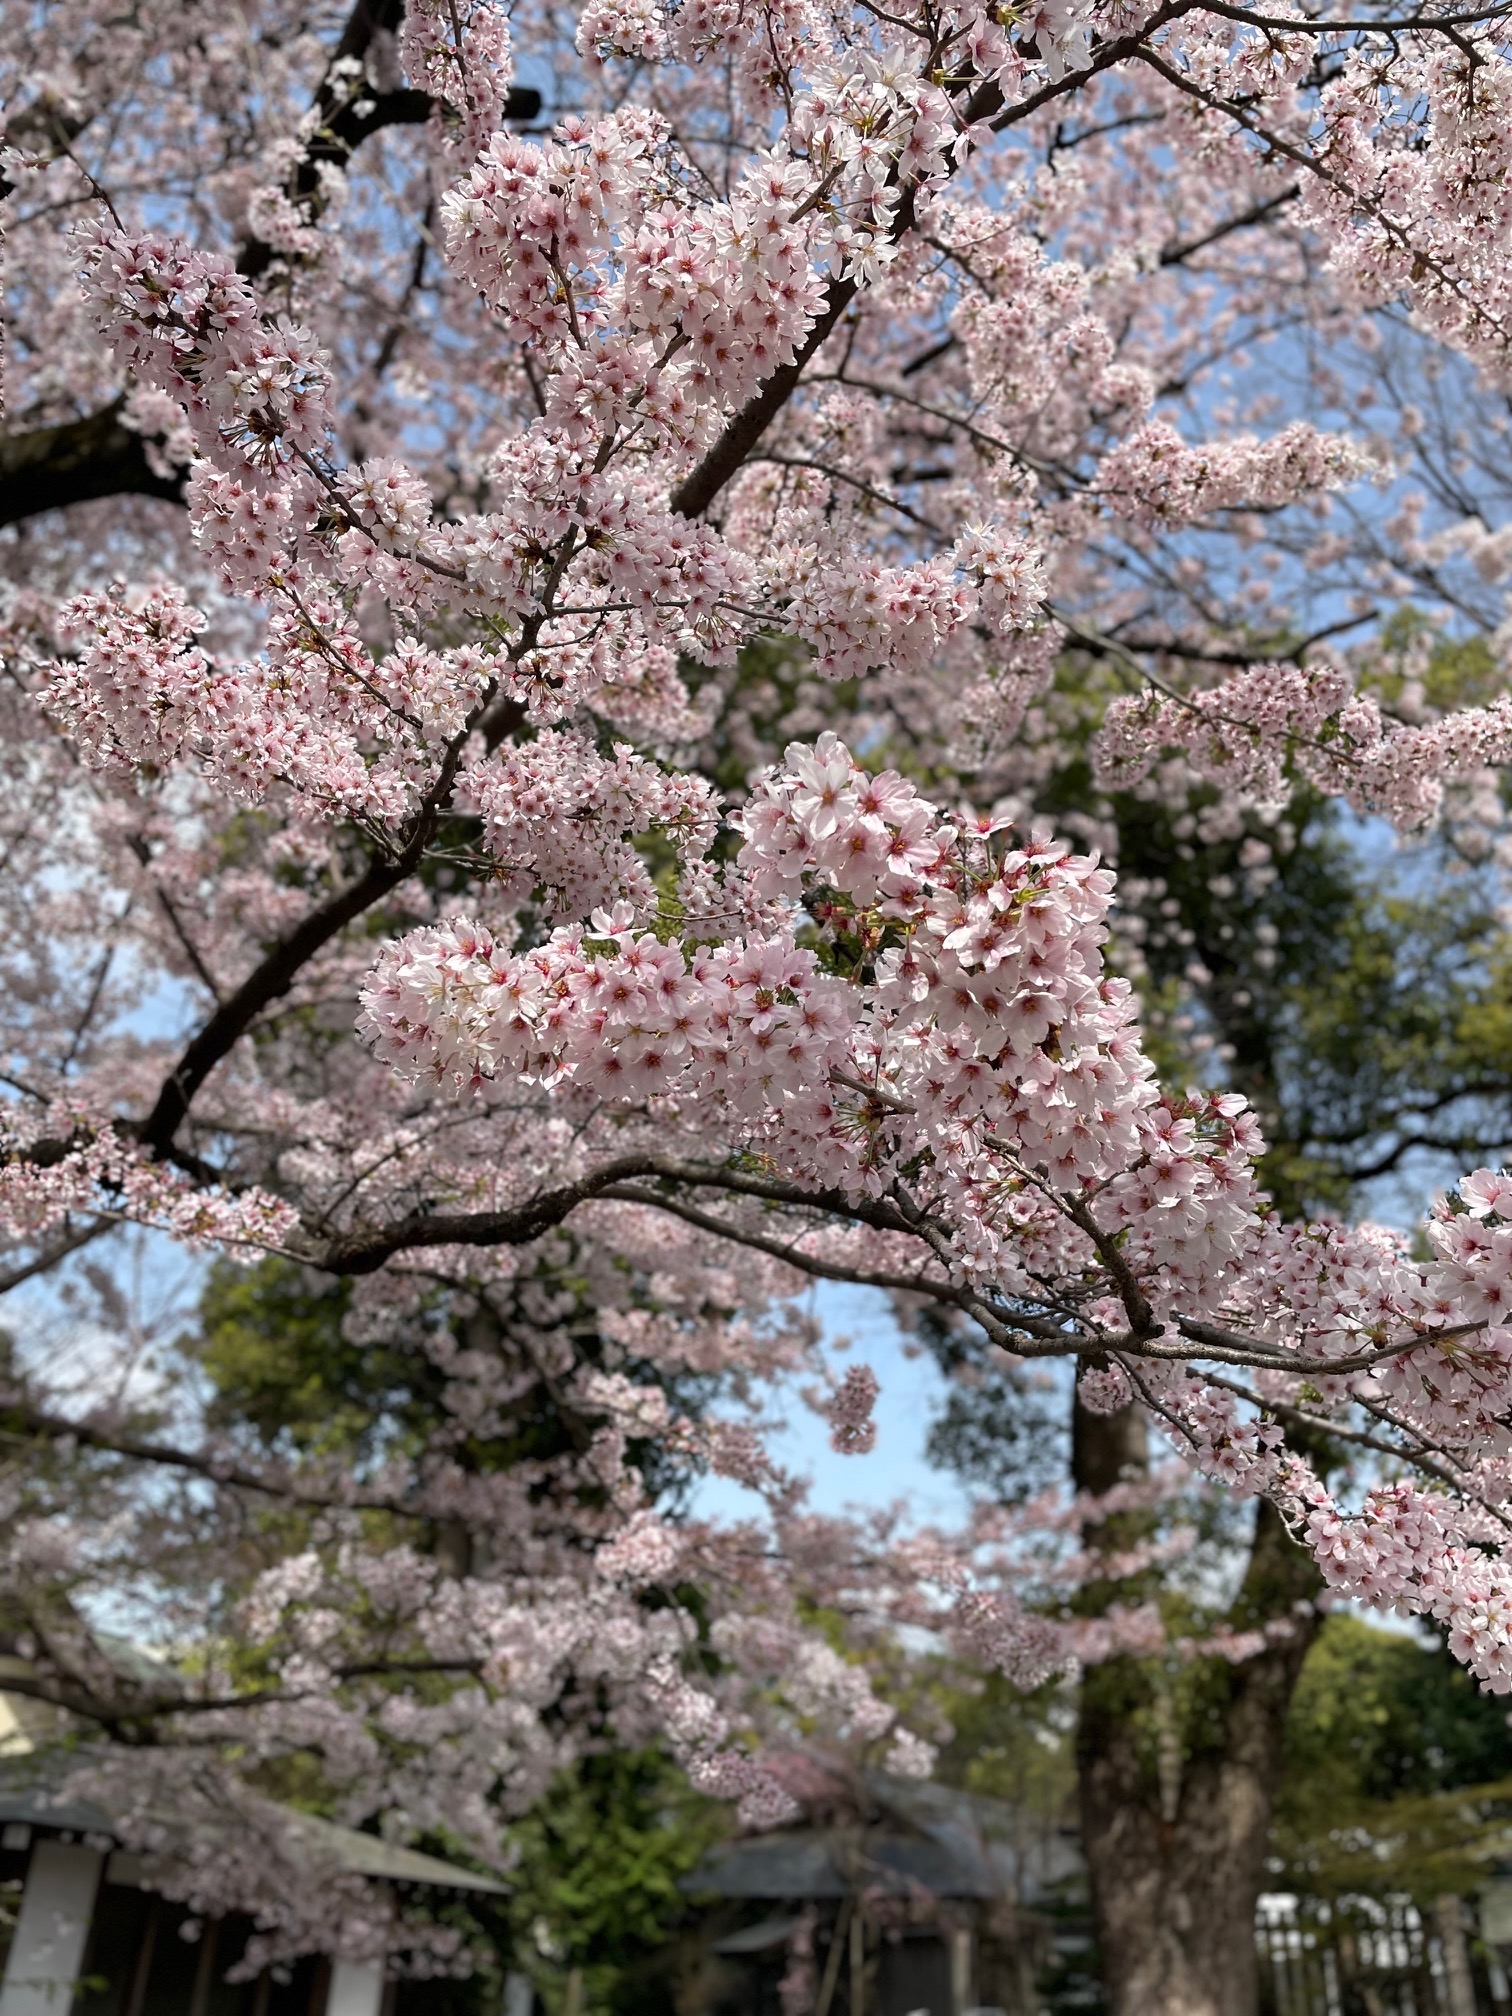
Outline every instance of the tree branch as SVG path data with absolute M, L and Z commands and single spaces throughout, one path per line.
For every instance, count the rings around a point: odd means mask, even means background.
M 700 516 L 751 457 L 751 452 L 794 393 L 806 365 L 827 339 L 858 292 L 858 283 L 850 278 L 829 281 L 824 306 L 791 363 L 780 367 L 731 419 L 704 458 L 670 496 L 672 510 L 690 519 Z
M 121 422 L 122 397 L 95 414 L 0 437 L 0 527 L 105 496 L 142 495 L 183 504 L 186 471 L 160 476 L 150 467 L 143 438 Z M 285 193 L 313 214 L 319 209 L 321 167 L 343 167 L 370 136 L 388 127 L 426 122 L 434 103 L 425 91 L 350 92 L 348 71 L 337 66 L 365 57 L 377 32 L 396 32 L 403 17 L 403 0 L 357 0 L 313 100 L 316 128 L 291 172 Z M 249 280 L 259 279 L 280 255 L 263 240 L 253 237 L 243 243 L 236 262 L 238 271 Z M 505 118 L 525 122 L 540 115 L 542 94 L 530 87 L 511 88 L 505 106 Z M 63 131 L 66 140 L 82 129 L 76 120 Z
M 797 1250 L 791 1242 L 772 1238 L 749 1227 L 737 1225 L 675 1197 L 636 1187 L 633 1183 L 619 1183 L 599 1192 L 597 1201 L 626 1202 L 670 1213 L 687 1223 L 755 1251 L 760 1251 L 810 1276 L 887 1290 L 916 1293 L 960 1305 L 964 1292 L 942 1279 L 916 1274 L 897 1274 L 881 1269 L 856 1268 Z
M 390 127 L 426 123 L 436 102 L 422 89 L 400 88 L 374 96 L 368 92 L 336 109 L 328 76 L 320 95 L 329 114 L 301 156 L 286 185 L 284 192 L 313 218 L 320 212 L 320 169 L 323 164 L 344 169 L 354 153 L 373 134 Z M 237 259 L 237 270 L 247 279 L 259 279 L 282 254 L 259 238 L 248 239 Z M 541 110 L 541 94 L 533 88 L 511 87 L 505 102 L 505 118 L 522 123 L 535 118 Z
M 372 858 L 363 873 L 309 913 L 269 951 L 233 994 L 223 1000 L 186 1048 L 173 1072 L 165 1079 L 151 1113 L 127 1130 L 154 1156 L 167 1157 L 194 1098 L 211 1071 L 222 1061 L 265 1008 L 289 991 L 305 964 L 343 929 L 401 885 L 418 869 L 450 792 L 466 741 L 493 701 L 492 688 L 450 745 L 429 793 L 413 819 L 409 835 L 397 855 Z
M 1191 240 L 1171 242 L 1161 250 L 1157 261 L 1162 268 L 1181 264 L 1195 254 L 1237 232 L 1264 221 L 1276 212 L 1292 203 L 1300 193 L 1300 185 L 1294 182 L 1272 197 L 1258 202 L 1247 209 L 1228 218 L 1208 231 Z
M 3 1691 L 50 1706 L 110 1730 L 116 1741 L 147 1748 L 160 1741 L 150 1725 L 179 1715 L 235 1713 L 326 1697 L 316 1688 L 270 1688 L 222 1696 L 197 1696 L 181 1693 L 142 1697 L 132 1694 L 111 1700 L 89 1689 L 39 1676 L 7 1674 Z M 479 1659 L 364 1661 L 330 1668 L 334 1680 L 444 1674 L 481 1675 L 485 1663 Z M 170 1735 L 168 1743 L 182 1740 Z
M 667 1156 L 639 1155 L 619 1158 L 584 1176 L 499 1211 L 458 1214 L 418 1212 L 388 1225 L 361 1229 L 323 1241 L 301 1240 L 292 1256 L 339 1276 L 372 1273 L 400 1253 L 443 1246 L 482 1247 L 528 1244 L 561 1223 L 579 1207 L 619 1185 L 638 1180 L 655 1179 L 757 1197 L 904 1233 L 910 1229 L 901 1215 L 883 1200 L 848 1197 L 837 1191 L 810 1192 L 794 1184 L 721 1165 L 695 1163 Z M 638 1193 L 633 1201 L 661 1204 L 655 1193 Z M 739 1238 L 738 1232 L 725 1228 L 728 1236 Z
M 123 423 L 124 398 L 120 397 L 94 415 L 0 437 L 0 526 L 11 525 L 52 510 L 108 496 L 140 495 L 183 504 L 185 472 L 179 470 L 164 478 L 151 468 L 143 436 Z
M 182 1471 L 220 1486 L 246 1491 L 315 1510 L 382 1512 L 391 1516 L 422 1518 L 432 1516 L 423 1510 L 404 1505 L 389 1495 L 356 1491 L 340 1492 L 310 1489 L 290 1479 L 278 1480 L 212 1451 L 188 1450 L 119 1432 L 94 1421 L 53 1414 L 20 1401 L 0 1400 L 0 1436 L 12 1432 L 6 1424 L 15 1424 L 20 1431 L 56 1442 L 68 1441 L 140 1464 Z
M 344 928 L 394 890 L 417 869 L 425 842 L 413 840 L 398 857 L 371 860 L 363 873 L 309 913 L 267 953 L 243 983 L 212 1014 L 186 1048 L 175 1068 L 162 1084 L 152 1110 L 144 1120 L 127 1129 L 152 1155 L 166 1157 L 201 1085 L 266 1007 L 289 991 L 307 962 Z

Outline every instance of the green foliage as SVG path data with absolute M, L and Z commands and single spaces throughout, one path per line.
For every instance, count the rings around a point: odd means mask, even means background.
M 992 1370 L 984 1377 L 977 1364 L 981 1352 L 975 1334 L 939 1308 L 925 1308 L 916 1315 L 913 1332 L 926 1344 L 951 1383 L 944 1402 L 930 1428 L 926 1444 L 927 1459 L 990 1493 L 1002 1503 L 1018 1503 L 1053 1484 L 1064 1472 L 1067 1455 L 1066 1423 L 1069 1411 L 1062 1383 L 1035 1366 Z
M 1328 1620 L 1305 1661 L 1287 1721 L 1285 1774 L 1278 1803 L 1274 1845 L 1283 1880 L 1327 1896 L 1359 1889 L 1404 1891 L 1426 1899 L 1443 1892 L 1472 1890 L 1490 1865 L 1512 1857 L 1512 1738 L 1505 1700 L 1483 1694 L 1441 1643 L 1337 1615 Z
M 249 1431 L 267 1448 L 343 1458 L 359 1470 L 394 1454 L 416 1453 L 447 1417 L 444 1373 L 427 1349 L 427 1335 L 447 1323 L 445 1308 L 422 1309 L 398 1340 L 353 1342 L 344 1331 L 350 1286 L 272 1257 L 249 1268 L 220 1262 L 211 1269 L 202 1298 L 199 1329 L 178 1342 L 210 1384 L 206 1418 L 219 1429 Z M 532 1331 L 531 1317 L 516 1319 L 512 1337 L 487 1317 L 464 1329 L 467 1346 L 508 1356 L 512 1366 L 535 1374 L 521 1382 L 508 1420 L 494 1434 L 458 1436 L 452 1445 L 457 1461 L 481 1474 L 495 1472 L 522 1461 L 549 1461 L 584 1443 L 592 1424 L 568 1415 L 555 1388 L 528 1362 L 520 1367 L 518 1334 Z M 663 1369 L 629 1358 L 617 1362 L 627 1376 L 662 1385 L 677 1409 L 697 1413 L 713 1384 L 708 1377 L 685 1373 L 669 1379 Z M 673 1497 L 687 1484 L 685 1467 L 650 1440 L 630 1445 L 652 1491 Z M 587 1307 L 571 1331 L 579 1362 L 597 1363 L 602 1345 Z M 583 1287 L 559 1263 L 552 1283 L 557 1292 L 581 1292 Z
M 511 1874 L 509 1913 L 514 1939 L 514 1963 L 533 1975 L 553 2016 L 566 2007 L 573 1970 L 581 1974 L 582 2016 L 650 2016 L 671 2006 L 663 1966 L 670 1963 L 669 1944 L 694 1907 L 680 1885 L 724 1829 L 723 1810 L 694 1796 L 671 1761 L 654 1751 L 594 1754 L 557 1778 L 544 1800 L 511 1833 L 520 1857 Z
M 218 1261 L 211 1269 L 200 1303 L 201 1326 L 198 1335 L 185 1341 L 213 1387 L 208 1416 L 216 1428 L 248 1427 L 269 1449 L 292 1445 L 300 1454 L 341 1455 L 358 1460 L 375 1458 L 403 1420 L 418 1428 L 417 1353 L 348 1342 L 342 1328 L 349 1301 L 348 1287 L 274 1257 L 249 1268 Z
M 1509 943 L 1488 884 L 1437 849 L 1399 862 L 1331 807 L 1304 799 L 1294 805 L 1289 835 L 1271 834 L 1272 856 L 1259 876 L 1243 865 L 1249 834 L 1196 849 L 1177 835 L 1183 814 L 1144 801 L 1119 808 L 1124 871 L 1156 882 L 1172 914 L 1146 937 L 1149 1007 L 1168 1051 L 1183 1025 L 1207 1032 L 1221 1048 L 1191 1060 L 1198 1081 L 1231 1083 L 1245 1092 L 1262 1117 L 1270 1146 L 1262 1177 L 1287 1214 L 1351 1208 L 1363 1183 L 1398 1166 L 1409 1145 L 1436 1149 L 1448 1161 L 1479 1156 L 1487 1140 L 1512 1139 L 1512 1020 L 1506 1008 Z
M 1074 1699 L 1064 1683 L 1054 1680 L 1026 1694 L 1000 1673 L 993 1672 L 976 1688 L 942 1687 L 934 1698 L 954 1731 L 941 1753 L 937 1773 L 942 1782 L 1011 1804 L 1031 1833 L 1052 1833 L 1071 1823 L 1075 1807 Z
M 1446 637 L 1438 633 L 1421 612 L 1410 606 L 1394 611 L 1382 628 L 1379 641 L 1379 657 L 1367 684 L 1386 706 L 1395 708 L 1402 700 L 1410 679 L 1420 688 L 1423 701 L 1432 709 L 1440 711 L 1491 704 L 1506 688 L 1505 666 L 1486 636 Z
M 1512 1739 L 1505 1700 L 1482 1692 L 1440 1641 L 1338 1615 L 1329 1618 L 1308 1656 L 1294 1699 L 1287 1735 L 1288 1770 L 1324 1815 L 1340 1790 L 1372 1800 L 1454 1789 L 1503 1777 L 1512 1765 Z

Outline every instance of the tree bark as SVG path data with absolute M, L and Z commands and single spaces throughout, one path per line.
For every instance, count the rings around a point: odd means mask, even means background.
M 0 437 L 0 527 L 13 524 L 48 511 L 99 498 L 127 494 L 154 497 L 183 504 L 184 471 L 163 477 L 151 468 L 143 438 L 125 425 L 121 417 L 122 399 L 90 416 Z
M 1261 1500 L 1242 1587 L 1228 1619 L 1240 1631 L 1286 1619 L 1292 1628 L 1256 1656 L 1235 1664 L 1214 1657 L 1172 1674 L 1157 1661 L 1121 1657 L 1089 1669 L 1083 1684 L 1077 1739 L 1080 1822 L 1110 2016 L 1258 2016 L 1258 1971 L 1254 1923 L 1283 1751 L 1286 1714 L 1306 1651 L 1317 1629 L 1317 1612 L 1298 1608 L 1318 1590 L 1316 1570 L 1267 1501 Z M 1098 1418 L 1076 1409 L 1072 1464 L 1078 1488 L 1099 1493 L 1145 1466 L 1145 1424 L 1138 1408 Z M 1113 1548 L 1133 1540 L 1126 1515 L 1088 1538 Z M 1106 1606 L 1113 1589 L 1089 1590 L 1090 1606 Z

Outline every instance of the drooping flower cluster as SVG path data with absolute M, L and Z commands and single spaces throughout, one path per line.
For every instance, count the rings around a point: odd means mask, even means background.
M 831 1445 L 840 1454 L 866 1454 L 875 1446 L 877 1432 L 873 1412 L 880 1389 L 874 1373 L 866 1366 L 850 1366 L 825 1410 L 831 1426 Z
M 84 236 L 81 279 L 101 337 L 114 351 L 123 369 L 177 401 L 191 429 L 197 454 L 229 474 L 267 479 L 324 447 L 332 423 L 329 364 L 311 331 L 297 325 L 277 326 L 263 316 L 254 292 L 227 261 L 164 236 L 131 237 L 102 228 Z

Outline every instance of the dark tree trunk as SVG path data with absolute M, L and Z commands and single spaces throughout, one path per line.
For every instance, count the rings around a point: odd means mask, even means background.
M 1316 1570 L 1267 1502 L 1260 1502 L 1245 1577 L 1228 1619 L 1239 1631 L 1286 1619 L 1291 1631 L 1238 1665 L 1206 1659 L 1172 1679 L 1155 1661 L 1119 1658 L 1089 1669 L 1083 1682 L 1077 1744 L 1080 1821 L 1110 2016 L 1257 2016 L 1258 1986 L 1254 1918 L 1280 1772 L 1287 1709 L 1318 1618 L 1305 1604 L 1317 1591 Z M 1078 1488 L 1099 1493 L 1145 1466 L 1145 1424 L 1138 1408 L 1100 1419 L 1077 1408 L 1073 1432 L 1073 1469 Z M 1126 1545 L 1134 1536 L 1125 1520 L 1107 1521 L 1106 1545 Z M 1089 1606 L 1102 1607 L 1114 1592 L 1088 1590 Z

